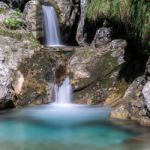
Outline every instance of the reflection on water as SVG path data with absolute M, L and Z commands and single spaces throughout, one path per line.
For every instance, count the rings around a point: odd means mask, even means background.
M 7 113 L 0 114 L 0 150 L 132 150 L 136 148 L 136 150 L 150 150 L 146 148 L 147 144 L 143 145 L 144 142 L 146 142 L 145 137 L 140 137 L 136 131 L 138 128 L 137 126 L 135 131 L 133 128 L 126 128 L 126 125 L 124 123 L 124 128 L 119 122 L 119 125 L 114 125 L 113 122 L 108 121 L 108 117 L 110 112 L 110 108 L 88 107 L 89 106 L 71 105 L 58 106 L 52 105 L 41 106 L 28 108 Z M 144 139 L 141 143 L 140 139 Z

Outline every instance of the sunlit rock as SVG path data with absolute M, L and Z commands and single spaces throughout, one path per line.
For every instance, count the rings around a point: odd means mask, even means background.
M 75 93 L 75 102 L 78 103 L 98 104 L 101 103 L 107 99 L 111 95 L 118 92 L 121 94 L 115 95 L 115 100 L 117 101 L 112 102 L 114 105 L 120 102 L 127 87 L 126 85 L 121 91 L 120 88 L 123 85 L 118 82 L 119 66 L 121 64 L 124 62 L 123 57 L 124 53 L 124 49 L 126 46 L 126 41 L 122 40 L 117 40 L 119 41 L 114 41 L 110 42 L 103 47 L 98 49 L 96 49 L 89 47 L 77 48 L 76 51 L 71 58 L 68 63 L 69 71 L 71 78 L 71 82 L 73 85 Z M 115 46 L 114 42 L 115 43 L 119 42 L 118 46 Z
M 19 71 L 18 70 L 15 74 L 15 80 L 13 82 L 13 86 L 12 84 L 15 94 L 17 95 L 21 93 L 24 81 L 24 78 L 21 72 Z
M 112 118 L 119 119 L 129 119 L 129 115 L 130 115 L 128 111 L 125 107 L 124 105 L 120 105 L 122 106 L 118 106 L 116 109 L 112 110 L 111 115 Z

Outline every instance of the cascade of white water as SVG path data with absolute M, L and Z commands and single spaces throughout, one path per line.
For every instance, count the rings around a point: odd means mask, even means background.
M 62 45 L 60 33 L 60 31 L 57 18 L 56 13 L 53 7 L 51 6 L 44 6 L 43 4 L 42 8 L 43 14 L 43 18 L 44 34 L 44 42 L 46 46 L 58 46 Z
M 55 102 L 59 104 L 70 104 L 72 101 L 73 95 L 72 97 L 73 93 L 73 92 L 71 84 L 69 82 L 69 77 L 66 77 L 61 86 L 59 86 L 55 85 Z

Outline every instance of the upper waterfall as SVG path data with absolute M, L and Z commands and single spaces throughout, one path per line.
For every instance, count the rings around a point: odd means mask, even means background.
M 56 13 L 53 7 L 51 6 L 44 6 L 43 4 L 42 8 L 43 14 L 43 18 L 44 34 L 44 44 L 47 46 L 58 46 L 62 45 L 60 33 L 60 31 L 57 18 Z

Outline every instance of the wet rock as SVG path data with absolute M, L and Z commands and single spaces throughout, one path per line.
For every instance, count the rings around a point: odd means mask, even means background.
M 105 45 L 109 43 L 111 40 L 112 29 L 111 28 L 103 27 L 97 30 L 95 35 L 94 40 L 93 40 L 91 45 L 95 48 L 97 48 Z

